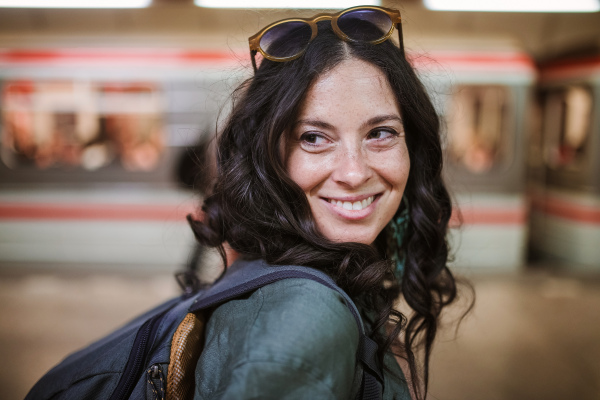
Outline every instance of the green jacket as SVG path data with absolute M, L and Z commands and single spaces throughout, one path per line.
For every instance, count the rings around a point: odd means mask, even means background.
M 360 385 L 361 370 L 357 366 L 358 329 L 351 313 L 338 293 L 316 282 L 304 279 L 286 279 L 266 286 L 243 298 L 230 301 L 218 307 L 213 313 L 207 324 L 205 347 L 197 364 L 195 399 L 355 399 Z M 408 388 L 400 368 L 392 355 L 388 353 L 384 360 L 384 399 L 410 400 Z

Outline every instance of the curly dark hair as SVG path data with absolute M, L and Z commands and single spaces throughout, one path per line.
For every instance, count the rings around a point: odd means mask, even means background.
M 448 256 L 447 231 L 452 209 L 451 200 L 442 179 L 442 154 L 439 119 L 424 87 L 404 55 L 391 40 L 375 45 L 342 41 L 333 32 L 329 23 L 319 23 L 319 33 L 301 58 L 287 62 L 272 62 L 265 59 L 254 76 L 243 83 L 235 92 L 232 112 L 218 139 L 217 150 L 217 175 L 212 192 L 204 201 L 202 221 L 188 217 L 197 240 L 206 245 L 218 248 L 225 261 L 224 241 L 246 259 L 262 259 L 273 265 L 305 265 L 325 271 L 366 311 L 365 317 L 371 316 L 372 338 L 378 342 L 380 356 L 390 349 L 408 361 L 413 391 L 420 400 L 427 393 L 429 360 L 442 309 L 454 300 L 457 292 L 455 279 L 447 267 Z M 411 167 L 404 195 L 408 200 L 410 220 L 402 249 L 389 249 L 385 228 L 378 236 L 373 246 L 356 243 L 337 243 L 327 239 L 317 230 L 308 201 L 300 187 L 290 179 L 280 152 L 280 139 L 296 120 L 300 106 L 310 86 L 317 78 L 343 61 L 352 58 L 366 61 L 382 70 L 396 96 L 402 115 Z M 397 250 L 404 254 L 406 263 L 401 281 L 395 277 L 389 254 Z M 407 317 L 394 307 L 401 295 L 413 312 Z M 423 369 L 419 368 L 415 355 L 422 345 L 424 351 Z

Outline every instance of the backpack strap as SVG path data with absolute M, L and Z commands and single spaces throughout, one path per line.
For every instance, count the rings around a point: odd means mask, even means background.
M 291 266 L 271 266 L 262 261 L 240 261 L 235 262 L 229 269 L 225 275 L 210 288 L 200 293 L 188 311 L 194 313 L 210 308 L 254 291 L 269 284 L 285 279 L 297 278 L 308 279 L 319 283 L 339 293 L 343 298 L 357 324 L 359 332 L 359 344 L 357 356 L 363 368 L 363 375 L 359 399 L 382 399 L 383 377 L 377 355 L 378 345 L 370 338 L 366 334 L 362 319 L 356 306 L 349 296 L 340 288 L 336 285 L 332 278 L 323 272 L 309 267 Z
M 204 346 L 204 331 L 206 324 L 206 319 L 204 313 L 188 313 L 178 327 L 172 339 L 170 353 L 166 385 L 166 400 L 185 400 L 192 399 L 193 395 L 195 380 L 195 370 L 197 362 Z

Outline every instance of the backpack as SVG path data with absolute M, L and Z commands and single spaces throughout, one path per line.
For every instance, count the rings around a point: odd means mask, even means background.
M 325 273 L 308 267 L 292 266 L 271 266 L 261 261 L 237 261 L 211 286 L 170 300 L 142 315 L 100 340 L 69 356 L 43 376 L 26 396 L 25 400 L 102 399 L 118 400 L 129 399 L 189 399 L 193 397 L 195 382 L 195 368 L 202 349 L 203 330 L 206 319 L 204 312 L 230 300 L 250 293 L 261 287 L 283 279 L 298 278 L 310 279 L 335 290 L 342 295 L 359 328 L 359 346 L 357 356 L 363 374 L 359 399 L 381 399 L 383 378 L 376 354 L 378 345 L 366 335 L 364 326 L 358 310 L 347 294 Z

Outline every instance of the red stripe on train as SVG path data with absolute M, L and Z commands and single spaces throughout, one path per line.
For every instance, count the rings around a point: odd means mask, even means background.
M 483 53 L 433 51 L 424 56 L 417 54 L 409 54 L 408 57 L 413 65 L 418 68 L 425 66 L 429 68 L 434 67 L 436 63 L 440 63 L 442 67 L 447 64 L 453 67 L 468 67 L 472 68 L 491 67 L 498 69 L 513 69 L 518 68 L 533 71 L 537 68 L 530 57 L 524 54 L 518 53 L 505 53 L 501 52 L 495 53 Z
M 185 221 L 186 214 L 195 213 L 195 206 L 190 204 L 174 205 L 151 205 L 129 204 L 49 204 L 31 203 L 27 204 L 19 203 L 2 203 L 0 207 L 0 219 L 9 220 L 106 220 L 129 221 Z
M 175 50 L 169 51 L 141 50 L 137 49 L 125 50 L 93 50 L 66 49 L 62 50 L 0 50 L 0 62 L 8 64 L 26 63 L 37 64 L 66 63 L 114 63 L 118 64 L 125 63 L 150 63 L 150 65 L 162 64 L 201 63 L 218 63 L 239 61 L 241 56 L 230 51 L 210 50 L 184 51 Z
M 534 198 L 532 200 L 532 204 L 533 208 L 549 215 L 577 222 L 592 224 L 600 224 L 600 207 L 596 206 L 588 206 L 578 204 L 564 200 L 553 198 Z
M 149 221 L 185 221 L 185 215 L 196 212 L 196 205 L 187 203 L 180 205 L 148 205 L 126 204 L 59 204 L 37 203 L 0 203 L 0 219 L 9 220 L 86 220 Z M 526 220 L 526 212 L 522 209 L 478 209 L 468 208 L 461 211 L 461 217 L 454 211 L 451 220 L 451 226 L 457 226 L 461 224 L 522 225 Z
M 15 50 L 7 50 L 0 50 L 0 63 L 11 64 L 92 63 L 126 63 L 177 64 L 215 63 L 249 61 L 247 50 L 187 50 L 117 49 L 91 49 Z M 416 67 L 431 67 L 432 63 L 478 67 L 489 66 L 497 68 L 511 68 L 519 67 L 533 70 L 535 67 L 530 57 L 524 54 L 509 52 L 487 53 L 444 51 L 432 51 L 423 56 L 419 54 L 409 54 L 408 57 Z
M 527 212 L 525 208 L 518 207 L 516 208 L 508 208 L 502 209 L 465 207 L 465 208 L 458 210 L 454 209 L 450 221 L 450 227 L 457 227 L 463 225 L 524 225 L 527 221 Z

